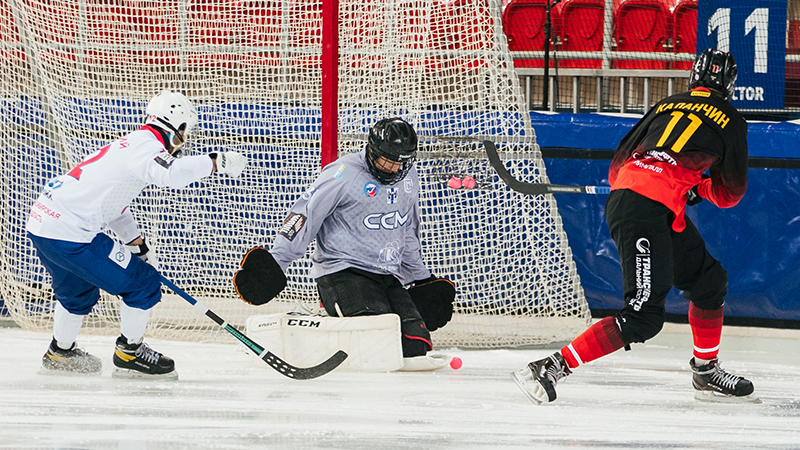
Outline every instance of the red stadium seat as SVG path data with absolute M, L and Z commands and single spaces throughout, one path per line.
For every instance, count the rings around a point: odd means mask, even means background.
M 288 15 L 290 34 L 288 37 L 288 45 L 290 49 L 300 49 L 320 47 L 322 43 L 322 7 L 321 3 L 308 3 L 300 1 L 290 3 Z M 302 69 L 315 69 L 320 67 L 321 63 L 321 56 L 318 54 L 303 54 L 300 52 L 294 55 L 283 56 L 289 58 L 289 64 Z
M 614 13 L 615 21 L 614 40 L 616 44 L 616 50 L 622 52 L 644 52 L 656 54 L 665 52 L 670 33 L 672 17 L 668 7 L 662 0 L 621 0 L 616 8 Z M 648 60 L 617 60 L 614 64 L 614 68 L 629 69 L 666 69 L 670 66 L 666 61 Z
M 87 53 L 87 62 L 103 64 L 134 64 L 139 63 L 159 65 L 173 65 L 178 63 L 179 12 L 178 0 L 88 0 L 87 5 L 87 39 L 90 49 Z M 120 46 L 119 50 L 91 50 L 92 44 Z M 135 50 L 139 46 L 152 46 L 153 50 Z
M 433 40 L 431 46 L 434 50 L 440 48 L 466 51 L 475 51 L 488 50 L 494 41 L 495 35 L 495 27 L 488 6 L 472 0 L 455 0 L 436 9 L 442 14 L 437 14 L 432 17 L 435 25 L 432 35 Z M 445 63 L 464 68 L 488 67 L 488 61 L 472 57 L 461 59 L 445 59 Z
M 787 62 L 785 66 L 785 90 L 784 107 L 800 107 L 800 63 L 794 62 Z M 800 20 L 788 20 L 788 33 L 786 53 L 793 55 L 800 54 Z
M 697 53 L 696 44 L 697 20 L 697 0 L 679 0 L 672 11 L 673 37 L 674 53 Z M 672 68 L 678 70 L 690 70 L 692 66 L 693 62 L 674 62 Z
M 281 42 L 282 6 L 280 1 L 270 0 L 242 0 L 237 2 L 240 9 L 240 28 L 237 32 L 239 43 L 244 46 L 252 46 L 255 50 L 245 56 L 246 62 L 258 65 L 280 65 L 280 55 L 279 50 Z
M 365 47 L 369 48 L 381 46 L 386 38 L 383 23 L 384 19 L 381 8 L 365 8 L 361 5 L 357 3 L 347 3 L 340 6 L 340 18 L 339 37 L 341 46 L 361 48 Z
M 0 39 L 4 42 L 12 42 L 8 49 L 6 45 L 0 46 L 0 64 L 4 64 L 13 61 L 21 61 L 25 59 L 25 54 L 21 46 L 19 31 L 16 26 L 12 11 L 7 1 L 0 3 Z M 16 48 L 10 48 L 14 46 L 19 46 Z
M 507 5 L 502 17 L 503 29 L 507 38 L 508 46 L 510 51 L 544 51 L 544 27 L 546 19 L 546 0 L 511 0 Z M 560 14 L 560 9 L 558 4 L 551 12 L 551 29 L 552 41 L 556 42 L 559 34 Z M 524 59 L 518 58 L 514 60 L 515 67 L 544 67 L 543 59 Z
M 224 47 L 236 42 L 234 35 L 236 26 L 234 21 L 238 19 L 237 10 L 232 0 L 188 0 L 187 5 L 187 26 L 188 48 L 187 61 L 190 65 L 230 67 L 234 63 L 232 54 L 226 51 Z
M 425 8 L 420 8 L 420 2 L 402 1 L 395 6 L 395 11 L 397 15 L 397 23 L 395 31 L 395 39 L 399 48 L 415 50 L 428 48 L 433 49 L 449 49 L 453 43 L 447 39 L 448 35 L 453 32 L 447 17 L 448 12 L 444 4 L 435 1 Z M 430 71 L 441 70 L 443 58 L 419 55 L 404 58 L 404 65 L 424 68 Z
M 444 30 L 450 37 L 450 48 L 458 50 L 486 50 L 487 43 L 494 42 L 494 24 L 491 19 L 491 15 L 488 8 L 476 8 L 475 0 L 456 0 L 445 7 L 445 18 L 451 25 L 445 25 Z
M 587 51 L 598 52 L 603 50 L 604 22 L 604 0 L 566 0 L 561 3 L 560 20 L 560 51 Z M 560 66 L 567 68 L 602 68 L 602 60 L 571 60 L 561 59 Z

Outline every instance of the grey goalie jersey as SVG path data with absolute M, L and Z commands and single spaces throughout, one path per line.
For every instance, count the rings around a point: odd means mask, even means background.
M 303 256 L 309 244 L 316 237 L 316 249 L 312 256 L 311 278 L 317 278 L 349 268 L 356 268 L 375 273 L 393 275 L 404 284 L 430 277 L 430 272 L 423 264 L 419 234 L 419 177 L 414 167 L 403 180 L 392 186 L 381 184 L 372 177 L 366 164 L 364 151 L 348 154 L 325 167 L 318 178 L 292 207 L 274 239 L 271 253 L 284 271 L 295 260 Z

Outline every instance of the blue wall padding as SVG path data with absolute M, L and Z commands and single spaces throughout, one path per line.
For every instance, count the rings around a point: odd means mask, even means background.
M 764 169 L 750 168 L 748 190 L 742 201 L 733 208 L 721 209 L 706 201 L 694 207 L 687 208 L 687 214 L 704 236 L 708 249 L 727 269 L 729 277 L 729 290 L 725 306 L 725 316 L 768 319 L 800 320 L 800 169 Z M 555 194 L 590 309 L 619 309 L 624 305 L 621 296 L 621 274 L 616 246 L 611 239 L 605 222 L 604 205 L 607 195 Z M 635 123 L 635 119 L 604 116 L 591 114 L 551 116 L 533 113 L 538 143 L 543 147 L 573 147 L 577 149 L 611 149 Z M 750 123 L 748 141 L 751 156 L 782 159 L 800 159 L 800 127 L 791 123 Z M 551 183 L 583 185 L 607 185 L 609 159 L 564 159 L 544 158 Z M 687 314 L 688 303 L 678 290 L 673 289 L 667 299 L 667 313 Z

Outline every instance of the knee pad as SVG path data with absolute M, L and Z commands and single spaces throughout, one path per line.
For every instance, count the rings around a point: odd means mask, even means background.
M 428 351 L 432 350 L 432 346 L 430 334 L 421 318 L 401 323 L 401 332 L 403 352 L 403 357 L 411 357 L 425 355 Z
M 632 343 L 642 343 L 657 335 L 661 330 L 665 321 L 664 312 L 648 311 L 641 311 L 637 312 L 624 310 L 617 315 L 617 321 L 620 326 L 623 341 L 626 345 Z
M 715 261 L 714 265 L 708 270 L 697 280 L 691 290 L 684 291 L 684 297 L 694 303 L 699 309 L 712 310 L 722 307 L 727 292 L 728 282 L 728 277 L 727 272 L 721 265 L 719 261 Z
M 94 287 L 84 292 L 68 296 L 59 295 L 58 292 L 55 296 L 64 309 L 69 313 L 82 316 L 88 315 L 100 299 L 100 292 L 98 288 Z
M 149 276 L 138 285 L 135 291 L 123 295 L 123 301 L 129 306 L 145 310 L 149 310 L 161 300 L 161 282 L 160 277 L 157 272 L 153 271 L 154 276 Z

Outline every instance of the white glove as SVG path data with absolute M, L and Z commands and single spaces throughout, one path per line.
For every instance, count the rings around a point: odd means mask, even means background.
M 142 238 L 143 243 L 139 245 L 125 245 L 125 248 L 129 250 L 131 253 L 152 266 L 158 271 L 159 269 L 158 261 L 154 250 L 151 250 L 147 245 L 146 240 Z
M 222 152 L 217 155 L 216 160 L 217 172 L 221 174 L 226 174 L 233 178 L 239 178 L 247 163 L 247 158 L 238 152 Z

